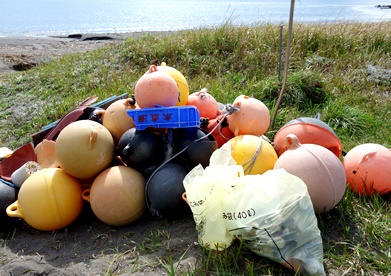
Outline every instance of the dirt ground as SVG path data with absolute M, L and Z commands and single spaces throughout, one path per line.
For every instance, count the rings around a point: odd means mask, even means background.
M 201 252 L 196 242 L 197 236 L 193 219 L 188 217 L 173 221 L 151 217 L 147 214 L 135 223 L 121 227 L 109 226 L 99 221 L 93 214 L 88 203 L 86 203 L 82 213 L 72 225 L 64 229 L 51 232 L 39 231 L 29 226 L 20 219 L 13 218 L 3 220 L 1 225 L 8 224 L 0 230 L 0 275 L 137 275 L 168 275 L 163 264 L 171 264 L 168 258 L 169 254 L 176 263 L 177 271 L 185 271 L 195 265 L 197 257 Z

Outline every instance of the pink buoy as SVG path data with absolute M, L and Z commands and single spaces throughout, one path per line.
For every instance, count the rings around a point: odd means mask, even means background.
M 158 70 L 157 66 L 151 65 L 148 72 L 141 77 L 137 82 L 135 86 L 134 93 L 136 103 L 140 108 L 160 106 L 175 106 L 180 98 L 179 99 L 180 95 L 178 85 L 175 81 L 174 78 L 165 72 Z
M 202 118 L 204 118 L 213 119 L 217 117 L 219 113 L 218 103 L 214 97 L 210 94 L 209 95 L 208 91 L 204 88 L 199 91 L 191 94 L 188 97 L 186 105 L 190 105 L 195 106 L 199 111 L 201 119 Z
M 302 179 L 307 186 L 310 197 L 313 204 L 314 210 L 318 214 L 330 211 L 340 202 L 344 195 L 346 188 L 346 175 L 341 161 L 330 151 L 324 147 L 314 144 L 301 144 L 298 138 L 293 134 L 288 134 L 286 140 L 287 150 L 278 159 L 274 166 L 274 169 L 283 168 L 288 172 Z

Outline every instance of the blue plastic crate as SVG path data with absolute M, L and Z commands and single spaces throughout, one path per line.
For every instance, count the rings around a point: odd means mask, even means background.
M 128 109 L 127 113 L 133 120 L 136 126 L 136 130 L 142 130 L 149 127 L 160 128 L 177 128 L 200 127 L 200 114 L 198 110 L 195 106 L 184 106 L 162 107 L 159 106 L 154 108 L 145 108 L 129 110 Z

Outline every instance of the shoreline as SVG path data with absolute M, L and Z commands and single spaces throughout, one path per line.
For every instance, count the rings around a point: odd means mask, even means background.
M 0 37 L 0 75 L 8 74 L 20 71 L 24 71 L 49 61 L 54 58 L 66 54 L 87 52 L 104 46 L 112 42 L 127 40 L 125 39 L 147 33 L 145 32 L 131 32 L 127 33 L 106 33 L 96 34 L 92 33 L 78 34 L 72 34 L 61 36 L 37 37 L 19 37 Z M 149 32 L 161 34 L 170 32 Z

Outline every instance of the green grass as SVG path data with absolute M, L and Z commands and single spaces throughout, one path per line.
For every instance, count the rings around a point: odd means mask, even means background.
M 255 97 L 263 101 L 273 114 L 281 84 L 278 77 L 279 39 L 279 26 L 268 24 L 249 27 L 234 27 L 227 23 L 217 28 L 182 31 L 161 35 L 146 34 L 87 53 L 67 55 L 28 71 L 0 77 L 0 120 L 1 126 L 0 145 L 15 148 L 29 141 L 31 135 L 47 124 L 58 119 L 84 99 L 91 95 L 98 96 L 102 100 L 110 96 L 126 93 L 132 95 L 136 81 L 147 71 L 150 64 L 158 64 L 163 61 L 179 70 L 187 79 L 192 93 L 204 87 L 221 103 L 232 103 L 237 96 L 243 94 Z M 391 125 L 390 76 L 374 76 L 373 68 L 377 68 L 380 73 L 389 68 L 391 61 L 391 22 L 374 23 L 294 25 L 291 47 L 290 64 L 284 97 L 278 112 L 274 126 L 266 134 L 271 141 L 276 131 L 288 121 L 297 117 L 321 115 L 321 119 L 332 127 L 341 141 L 345 152 L 357 145 L 369 142 L 391 147 Z M 327 271 L 333 275 L 385 275 L 390 273 L 391 261 L 391 227 L 390 202 L 388 198 L 379 196 L 361 197 L 348 190 L 339 205 L 327 214 L 317 216 L 324 244 L 324 258 Z M 287 273 L 286 269 L 265 259 L 255 256 L 239 243 L 234 243 L 229 249 L 219 252 L 205 250 L 197 262 L 197 266 L 183 274 L 190 275 L 254 275 Z M 165 233 L 151 233 L 139 247 L 141 251 L 149 251 L 162 246 L 155 239 Z M 175 274 L 174 256 L 169 254 L 166 260 L 159 261 L 171 276 Z

